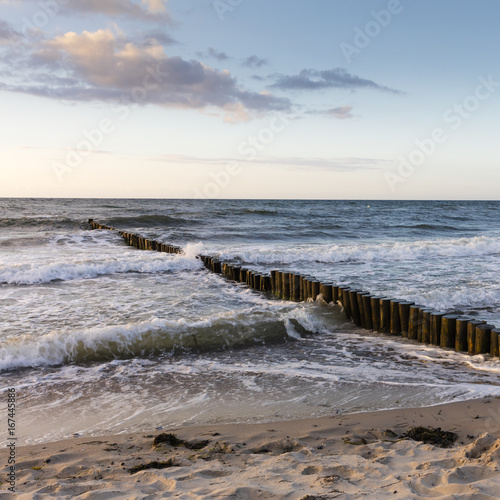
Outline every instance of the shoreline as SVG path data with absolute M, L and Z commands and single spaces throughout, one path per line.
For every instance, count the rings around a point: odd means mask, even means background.
M 219 424 L 175 427 L 149 432 L 92 437 L 78 437 L 50 443 L 17 447 L 16 495 L 7 491 L 7 450 L 1 450 L 2 465 L 0 498 L 66 497 L 76 495 L 82 498 L 145 498 L 149 495 L 182 498 L 308 498 L 357 498 L 376 493 L 376 498 L 475 498 L 496 498 L 500 487 L 500 398 L 484 398 L 421 408 L 413 408 L 342 414 L 305 419 L 255 424 Z M 401 437 L 411 428 L 420 426 L 438 428 L 458 434 L 457 441 L 449 448 L 442 448 Z M 165 441 L 153 446 L 154 437 L 172 433 L 183 442 Z M 145 469 L 131 474 L 133 467 Z

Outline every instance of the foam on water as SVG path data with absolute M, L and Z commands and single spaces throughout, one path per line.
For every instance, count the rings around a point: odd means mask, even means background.
M 319 302 L 300 304 L 277 300 L 205 271 L 196 254 L 218 254 L 225 260 L 238 260 L 246 267 L 266 272 L 274 268 L 314 275 L 323 281 L 350 284 L 373 293 L 407 299 L 444 310 L 459 310 L 500 325 L 500 204 L 456 202 L 327 202 L 174 200 L 0 200 L 0 228 L 0 386 L 18 388 L 23 401 L 22 423 L 25 443 L 67 437 L 74 433 L 103 434 L 193 423 L 259 421 L 406 406 L 418 406 L 499 393 L 499 359 L 467 355 L 354 329 L 337 308 Z M 140 251 L 127 246 L 116 232 L 87 230 L 87 218 L 183 247 L 183 256 Z

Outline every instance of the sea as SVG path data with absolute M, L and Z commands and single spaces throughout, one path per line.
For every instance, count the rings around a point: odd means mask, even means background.
M 500 325 L 500 201 L 331 201 L 95 199 L 2 199 L 0 206 L 0 384 L 6 409 L 7 388 L 15 388 L 17 396 L 16 425 L 20 444 L 43 443 L 73 436 L 97 436 L 198 424 L 262 422 L 406 407 L 419 407 L 489 396 L 500 396 L 500 360 L 486 355 L 471 356 L 357 328 L 345 318 L 340 306 L 319 301 L 298 303 L 280 300 L 208 272 L 196 256 L 204 253 L 260 271 L 281 270 L 297 271 L 336 284 L 348 284 L 375 294 L 409 300 L 444 311 L 453 311 Z M 138 250 L 127 245 L 116 231 L 90 230 L 88 219 L 183 248 L 180 255 Z

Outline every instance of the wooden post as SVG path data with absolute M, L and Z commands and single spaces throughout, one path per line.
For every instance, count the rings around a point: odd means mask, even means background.
M 312 282 L 313 282 L 315 278 L 311 276 L 306 276 L 305 280 L 306 300 L 312 299 L 313 297 Z
M 358 326 L 361 326 L 361 328 L 366 329 L 365 317 L 364 308 L 364 295 L 368 294 L 368 292 L 365 292 L 361 290 L 356 293 L 356 299 L 358 307 L 360 322 Z
M 409 322 L 410 311 L 410 307 L 416 303 L 409 301 L 400 301 L 398 306 L 399 310 L 400 326 L 401 334 L 404 338 L 408 338 Z
M 444 348 L 454 348 L 456 340 L 456 331 L 457 329 L 456 324 L 459 317 L 458 315 L 448 314 L 443 316 L 441 322 L 440 342 L 440 346 Z
M 312 297 L 313 301 L 317 301 L 316 300 L 320 293 L 320 282 L 314 279 L 311 283 Z
M 321 294 L 324 301 L 328 304 L 332 302 L 333 298 L 333 294 L 332 290 L 333 286 L 331 283 L 321 283 L 320 290 L 320 294 Z
M 283 283 L 282 292 L 282 298 L 285 300 L 290 300 L 290 274 L 288 273 L 283 273 L 282 276 Z
M 440 345 L 441 323 L 442 318 L 447 313 L 437 312 L 432 312 L 431 317 L 430 344 L 438 346 Z
M 241 268 L 240 271 L 240 277 L 239 281 L 242 283 L 246 283 L 246 279 L 248 271 L 249 270 L 245 268 Z
M 422 330 L 422 343 L 429 344 L 431 343 L 431 314 L 435 311 L 431 309 L 424 309 L 423 313 Z
M 380 298 L 380 328 L 379 330 L 381 333 L 388 334 L 390 333 L 391 317 L 391 303 L 392 299 L 388 298 Z
M 272 288 L 272 290 L 271 290 L 274 295 L 276 295 L 277 284 L 276 283 L 278 270 L 271 270 Z
M 374 331 L 379 332 L 380 332 L 381 328 L 380 321 L 380 301 L 383 297 L 375 296 L 371 296 L 370 299 L 370 304 L 372 315 L 372 327 Z
M 271 276 L 269 275 L 261 275 L 260 284 L 260 291 L 265 292 L 269 292 L 271 288 Z
M 491 330 L 490 339 L 490 354 L 497 357 L 500 355 L 499 348 L 500 338 L 500 329 L 496 328 L 495 328 Z
M 283 273 L 279 270 L 276 274 L 276 289 L 275 294 L 278 299 L 284 298 L 283 297 Z
M 419 317 L 422 306 L 418 305 L 411 305 L 410 307 L 408 327 L 408 333 L 407 338 L 414 340 L 418 340 Z
M 232 279 L 236 281 L 240 281 L 240 277 L 241 267 L 239 266 L 233 266 L 232 273 Z
M 467 350 L 468 354 L 473 355 L 475 354 L 476 336 L 476 327 L 481 324 L 485 324 L 482 321 L 474 320 L 468 322 L 467 331 Z
M 298 274 L 292 274 L 291 277 L 291 299 L 294 301 L 298 302 L 301 300 L 300 295 L 300 282 L 301 276 Z
M 397 299 L 393 299 L 390 303 L 390 335 L 401 336 L 401 323 L 399 313 L 399 304 L 401 301 Z
M 455 349 L 455 351 L 460 352 L 468 352 L 467 341 L 467 326 L 470 319 L 463 317 L 458 317 L 456 323 Z
M 333 285 L 332 290 L 332 300 L 336 305 L 338 301 L 341 300 L 341 294 L 339 288 L 341 288 L 337 285 Z
M 305 295 L 305 282 L 304 284 L 305 277 L 302 275 L 300 275 L 300 299 L 301 301 L 305 301 L 306 300 Z
M 254 284 L 253 289 L 256 290 L 260 290 L 261 284 L 262 275 L 260 274 L 255 274 L 254 277 Z
M 358 294 L 361 290 L 349 290 L 349 297 L 351 312 L 351 318 L 355 325 L 360 326 L 361 326 L 361 320 L 358 302 L 357 298 Z
M 344 309 L 345 315 L 346 313 L 347 318 L 351 319 L 352 317 L 351 311 L 350 296 L 350 288 L 346 287 L 342 289 L 342 305 Z
M 371 298 L 374 297 L 370 294 L 366 294 L 364 295 L 363 296 L 363 311 L 365 327 L 366 329 L 373 330 L 373 324 L 371 304 Z
M 495 328 L 493 325 L 485 324 L 481 324 L 476 326 L 475 350 L 475 354 L 482 354 L 490 352 L 490 347 L 491 331 Z

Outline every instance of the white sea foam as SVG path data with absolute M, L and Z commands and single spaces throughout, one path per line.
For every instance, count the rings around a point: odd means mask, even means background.
M 158 272 L 192 270 L 202 268 L 202 262 L 195 258 L 191 248 L 189 254 L 171 255 L 162 253 L 142 252 L 124 254 L 99 258 L 98 256 L 86 257 L 81 260 L 65 261 L 61 259 L 51 262 L 34 262 L 27 264 L 18 264 L 4 265 L 0 267 L 0 283 L 17 284 L 30 284 L 45 283 L 57 280 L 72 280 L 93 278 L 108 274 L 133 272 L 140 273 L 154 273 Z M 71 256 L 64 256 L 69 260 Z
M 244 246 L 240 248 L 228 249 L 218 249 L 219 256 L 224 259 L 237 258 L 245 262 L 261 264 L 312 262 L 328 263 L 349 262 L 364 262 L 422 260 L 459 257 L 496 255 L 500 254 L 500 238 L 495 237 L 479 236 L 480 237 L 433 240 L 426 240 L 374 243 L 302 245 L 298 244 L 290 245 L 279 244 L 259 246 Z
M 0 349 L 0 371 L 25 367 L 61 365 L 74 362 L 105 361 L 116 358 L 129 358 L 148 355 L 154 352 L 168 352 L 176 350 L 207 350 L 234 346 L 242 343 L 247 344 L 281 338 L 287 335 L 295 339 L 301 338 L 286 317 L 281 321 L 274 318 L 272 314 L 252 314 L 250 309 L 237 311 L 225 311 L 191 321 L 185 319 L 171 320 L 155 318 L 149 321 L 112 326 L 70 331 L 55 331 L 39 336 L 25 335 L 5 340 Z

